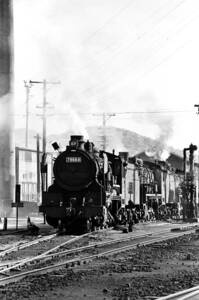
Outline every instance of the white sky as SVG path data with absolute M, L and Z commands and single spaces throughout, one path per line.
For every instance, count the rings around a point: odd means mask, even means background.
M 84 132 L 84 127 L 91 125 L 98 125 L 102 123 L 102 118 L 92 115 L 92 113 L 111 112 L 128 112 L 128 114 L 118 114 L 107 121 L 107 125 L 125 128 L 150 137 L 164 139 L 168 144 L 181 149 L 192 143 L 199 144 L 199 118 L 196 114 L 195 104 L 199 103 L 199 0 L 193 0 L 64 0 L 13 0 L 14 10 L 14 47 L 15 61 L 14 65 L 15 79 L 15 111 L 16 117 L 15 124 L 16 128 L 25 127 L 25 95 L 24 80 L 36 80 L 61 81 L 60 85 L 48 85 L 47 101 L 55 107 L 49 110 L 47 133 L 59 133 L 71 128 L 77 128 L 77 133 Z M 42 103 L 42 85 L 35 85 L 31 87 L 30 108 L 30 128 L 41 132 L 41 119 L 37 116 L 39 110 L 36 106 Z M 165 111 L 177 111 L 170 113 L 148 113 L 152 111 L 158 112 Z

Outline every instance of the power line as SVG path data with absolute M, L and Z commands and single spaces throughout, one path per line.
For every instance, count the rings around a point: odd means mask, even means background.
M 132 114 L 169 114 L 188 113 L 193 113 L 193 111 L 191 110 L 159 110 L 155 111 L 134 111 L 116 112 L 108 112 L 105 114 L 109 114 L 113 116 L 117 115 Z M 77 112 L 78 115 L 80 115 L 91 116 L 89 115 L 97 116 L 101 117 L 104 113 L 94 112 Z M 72 114 L 70 112 L 66 113 L 59 113 L 55 112 L 51 114 L 50 117 L 63 116 L 67 116 Z M 26 115 L 22 114 L 9 114 L 15 117 L 26 117 Z M 34 117 L 39 116 L 36 114 L 31 113 L 33 114 L 29 114 Z
M 125 50 L 129 48 L 129 46 L 131 46 L 135 44 L 136 42 L 140 42 L 140 41 L 147 33 L 148 32 L 144 32 L 144 33 L 138 36 L 137 37 L 137 38 L 132 41 L 129 42 L 131 43 L 128 43 L 127 47 L 121 47 L 115 52 L 111 52 L 111 58 L 112 58 L 119 55 L 123 49 L 124 50 Z M 153 10 L 151 14 L 148 15 L 154 19 L 154 15 L 156 15 L 165 5 L 164 5 L 162 6 L 161 6 L 157 9 Z M 79 70 L 80 72 L 87 68 L 88 67 L 92 64 L 93 64 L 93 60 L 92 60 L 87 65 L 83 67 Z M 180 3 L 188 0 L 182 0 L 179 4 L 170 10 L 168 14 L 169 14 L 175 10 L 177 7 L 183 3 Z M 148 19 L 148 17 L 146 17 L 145 19 L 144 17 L 144 22 L 141 22 L 142 25 L 145 24 Z M 160 24 L 165 17 L 166 16 L 163 16 L 164 17 L 160 20 Z M 108 48 L 110 48 L 110 46 L 108 46 L 104 48 L 104 50 Z M 105 63 L 101 64 L 103 66 L 104 64 Z M 171 0 L 167 1 L 170 2 L 170 1 Z M 94 60 L 94 61 L 98 61 L 96 60 Z M 159 14 L 158 15 L 159 17 Z M 159 25 L 159 22 L 158 23 Z M 100 53 L 101 55 L 101 52 Z
M 133 46 L 136 42 L 141 42 L 139 41 L 143 39 L 148 33 L 148 31 L 144 31 L 143 33 L 138 36 L 137 37 L 137 38 L 132 41 L 129 42 L 127 46 L 128 47 L 120 47 L 115 53 L 111 52 L 111 58 L 112 58 L 119 55 L 123 49 L 124 50 L 125 50 L 129 48 L 129 46 Z M 159 26 L 158 25 L 174 11 L 180 7 L 186 0 L 183 0 L 181 1 L 171 9 L 164 14 L 161 18 L 159 22 L 154 26 L 155 28 Z M 162 7 L 166 6 L 164 5 L 162 6 L 154 11 L 153 10 L 152 14 L 149 16 L 154 18 L 154 15 L 156 15 Z M 142 23 L 143 24 L 145 24 L 148 19 L 146 17 Z M 90 65 L 89 63 L 87 66 L 83 68 L 83 69 Z M 158 16 L 160 19 L 159 15 L 158 13 Z M 93 61 L 90 62 L 93 63 Z
M 160 21 L 160 23 L 167 17 L 187 0 L 182 0 L 174 7 L 168 11 L 164 15 Z M 146 37 L 148 32 L 144 32 L 143 34 L 138 37 L 140 38 L 138 38 L 129 44 L 135 44 L 137 41 L 138 43 L 145 37 Z M 96 90 L 96 84 L 92 89 L 91 87 L 81 90 L 83 91 L 80 91 L 81 94 L 86 92 L 87 93 L 91 90 L 95 88 Z M 113 80 L 113 78 L 117 72 L 109 72 L 109 74 L 108 79 Z M 176 31 L 175 29 L 173 31 L 173 28 L 168 31 L 172 33 L 173 37 L 174 36 L 173 32 L 175 32 L 179 31 L 187 25 L 187 23 L 186 23 L 180 28 L 181 29 Z M 107 84 L 107 82 L 103 82 L 105 83 L 97 84 L 97 88 L 100 89 L 105 85 Z M 111 61 L 113 61 L 113 57 L 116 55 L 120 54 L 120 52 L 115 54 L 113 53 L 111 53 Z M 104 62 L 100 67 L 102 67 L 102 69 L 106 66 Z M 165 42 L 167 42 L 170 40 L 167 38 L 165 38 Z M 138 62 L 134 60 L 133 63 L 133 65 L 134 65 Z M 128 70 L 132 64 L 129 64 L 128 62 Z M 193 20 L 192 18 L 191 21 L 189 19 L 188 23 L 192 22 Z M 147 54 L 148 57 L 151 58 L 151 54 L 149 55 Z M 159 24 L 159 23 L 155 25 L 156 28 Z M 159 44 L 157 38 L 157 46 Z M 195 15 L 194 20 L 196 17 Z M 162 49 L 163 47 L 159 48 Z M 103 80 L 105 80 L 104 77 Z M 153 54 L 154 56 L 154 51 Z M 131 68 L 130 71 L 132 70 Z M 173 27 L 175 28 L 177 27 Z M 162 37 L 161 38 L 162 40 Z M 121 72 L 120 73 L 121 75 Z
M 156 23 L 154 27 L 156 28 L 163 20 L 180 6 L 182 5 L 184 1 L 188 1 L 187 0 L 183 0 L 175 6 L 160 18 L 160 14 L 159 12 L 164 6 L 165 8 L 165 4 L 161 6 L 157 9 L 153 10 L 151 14 L 149 14 L 149 17 L 152 17 L 152 21 L 154 21 L 155 18 L 153 17 L 157 15 L 159 19 L 157 23 Z M 114 57 L 119 55 L 123 50 L 127 50 L 127 49 L 132 46 L 137 42 L 141 42 L 139 41 L 148 34 L 148 31 L 145 30 L 144 32 L 138 35 L 136 35 L 138 36 L 127 44 L 127 45 L 119 47 L 115 52 L 116 53 L 111 53 L 111 57 L 113 55 Z M 143 26 L 148 20 L 147 16 L 145 19 L 144 17 L 144 22 L 139 22 L 141 23 L 139 27 Z M 108 48 L 110 48 L 110 44 L 109 46 L 107 46 L 102 50 L 106 50 Z M 168 2 L 170 2 L 169 0 Z
M 176 52 L 180 50 L 184 47 L 185 47 L 188 42 L 190 42 L 190 40 L 189 40 L 184 43 L 176 48 L 170 54 L 165 57 L 157 64 L 150 70 L 150 72 L 162 64 L 163 63 L 171 58 Z M 176 35 L 177 33 L 179 34 L 184 28 L 186 26 L 193 22 L 197 17 L 198 19 L 198 15 L 196 15 L 187 22 L 182 25 L 177 31 L 176 29 Z M 157 51 L 153 51 L 153 55 L 151 57 L 151 54 L 149 53 L 144 61 L 145 62 L 149 61 L 151 58 L 152 57 L 153 57 L 159 52 L 164 48 L 164 44 L 163 46 L 158 48 Z M 136 80 L 136 81 L 140 78 L 144 76 L 149 73 L 149 72 L 146 71 L 140 76 L 135 77 L 134 80 Z M 104 85 L 104 83 L 101 83 L 103 84 L 96 86 L 99 88 L 103 87 Z M 134 64 L 129 64 L 128 67 L 131 66 L 136 65 L 136 61 L 135 60 Z M 112 80 L 115 73 L 112 73 L 112 76 L 108 77 Z M 167 37 L 166 42 L 171 41 Z M 127 74 L 131 72 L 132 68 L 131 67 L 129 71 Z M 173 35 L 173 40 L 175 37 L 175 35 Z M 99 101 L 97 99 L 97 101 L 95 103 Z M 105 83 L 106 85 L 107 83 L 107 82 Z
M 139 80 L 139 78 L 143 77 L 149 74 L 160 66 L 167 61 L 180 50 L 184 48 L 188 43 L 190 41 L 186 41 L 186 42 L 175 49 L 175 50 L 165 57 L 158 63 L 152 68 L 148 71 L 144 72 L 141 76 L 136 79 Z
M 135 111 L 117 112 L 113 112 L 101 113 L 91 112 L 87 113 L 83 112 L 79 112 L 78 115 L 90 115 L 102 117 L 101 116 L 104 114 L 113 116 L 127 114 L 167 114 L 184 113 L 193 113 L 193 111 L 191 110 L 161 110 L 159 111 Z M 54 116 L 63 116 L 70 115 L 70 111 L 69 113 L 54 113 Z
M 99 32 L 107 25 L 111 23 L 111 21 L 121 14 L 124 11 L 132 5 L 136 0 L 130 0 L 126 5 L 121 8 L 114 14 L 105 22 L 104 23 L 104 24 L 92 33 L 85 39 L 83 40 L 82 44 L 83 44 L 88 41 L 92 38 Z

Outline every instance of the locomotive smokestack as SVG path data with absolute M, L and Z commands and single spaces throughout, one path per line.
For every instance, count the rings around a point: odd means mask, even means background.
M 80 135 L 71 135 L 69 143 L 70 146 L 76 148 L 83 148 L 83 144 L 85 143 L 84 140 L 84 136 Z
M 72 141 L 76 140 L 77 141 L 83 141 L 84 140 L 84 136 L 82 135 L 71 135 L 70 140 Z

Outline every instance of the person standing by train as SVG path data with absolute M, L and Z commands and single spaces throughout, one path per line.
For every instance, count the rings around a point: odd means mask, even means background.
M 152 206 L 155 215 L 155 219 L 158 220 L 159 219 L 158 208 L 158 201 L 156 198 L 153 202 L 153 208 Z
M 144 214 L 144 219 L 145 221 L 149 221 L 149 218 L 148 207 L 146 203 L 143 204 Z

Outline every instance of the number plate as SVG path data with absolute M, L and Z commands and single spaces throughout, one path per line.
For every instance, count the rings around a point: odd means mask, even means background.
M 82 158 L 80 157 L 66 157 L 66 163 L 81 163 L 82 162 Z

